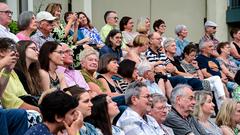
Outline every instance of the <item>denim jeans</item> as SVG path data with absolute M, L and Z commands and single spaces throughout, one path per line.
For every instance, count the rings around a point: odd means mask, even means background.
M 0 130 L 0 135 L 22 135 L 27 131 L 28 125 L 27 112 L 25 110 L 19 109 L 0 109 L 0 126 L 1 132 Z
M 181 76 L 173 76 L 168 78 L 172 86 L 173 87 L 174 87 L 178 84 L 186 84 L 190 85 L 193 89 L 194 90 L 202 90 L 203 88 L 201 80 L 200 80 L 196 78 L 185 78 Z

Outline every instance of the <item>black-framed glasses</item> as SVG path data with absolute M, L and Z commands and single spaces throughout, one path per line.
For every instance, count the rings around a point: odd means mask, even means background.
M 117 17 L 109 17 L 115 19 L 116 20 L 120 19 Z
M 13 12 L 9 10 L 5 10 L 7 11 L 0 11 L 0 12 L 10 15 L 14 14 L 13 13 Z

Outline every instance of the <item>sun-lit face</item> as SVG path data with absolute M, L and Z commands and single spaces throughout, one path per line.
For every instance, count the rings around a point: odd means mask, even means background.
M 6 27 L 10 24 L 12 20 L 12 16 L 13 12 L 12 12 L 7 4 L 1 3 L 0 6 L 0 11 L 1 9 L 0 14 L 1 25 L 5 26 Z
M 132 19 L 128 19 L 130 20 L 126 23 L 128 24 L 124 26 L 124 29 L 130 31 L 132 31 L 134 26 L 134 23 Z
M 188 30 L 185 28 L 183 28 L 179 34 L 181 36 L 184 38 L 186 38 L 188 34 Z
M 53 28 L 54 24 L 53 26 L 54 22 L 54 21 L 41 20 L 43 21 L 39 22 L 39 28 L 40 28 L 42 32 L 43 30 L 45 34 L 46 33 L 50 34 L 53 30 L 54 26 Z
M 62 66 L 63 65 L 63 61 L 65 56 L 61 46 L 59 44 L 56 49 L 51 53 L 49 55 L 50 62 L 54 63 L 56 66 Z
M 119 110 L 116 102 L 112 101 L 112 100 L 108 95 L 106 98 L 108 105 L 108 112 L 110 119 L 114 118 L 120 111 Z
M 82 26 L 86 26 L 88 22 L 87 19 L 87 18 L 84 14 L 80 14 L 79 16 L 79 20 Z
M 121 33 L 117 33 L 115 36 L 111 37 L 110 36 L 110 40 L 112 43 L 113 47 L 116 47 L 121 46 L 122 38 L 122 37 Z
M 98 67 L 98 63 L 99 59 L 95 54 L 92 54 L 88 56 L 81 62 L 83 64 L 81 64 L 84 69 L 88 71 L 94 72 L 97 71 Z
M 180 96 L 179 99 L 179 103 L 178 103 L 183 112 L 190 114 L 191 113 L 194 111 L 194 107 L 196 103 L 196 100 L 195 100 L 193 91 L 189 88 L 185 87 L 184 89 L 185 93 L 184 91 L 185 95 L 184 96 Z
M 37 23 L 35 15 L 33 15 L 29 26 L 30 29 L 35 30 L 37 29 Z
M 201 106 L 203 113 L 209 115 L 210 116 L 213 112 L 214 114 L 214 106 L 215 106 L 213 102 L 212 101 L 212 97 L 209 95 L 207 95 L 206 102 L 203 104 Z
M 91 115 L 91 109 L 93 105 L 91 101 L 91 100 L 90 96 L 88 92 L 84 92 L 84 93 L 80 95 L 80 98 L 78 107 L 77 107 L 78 109 L 82 114 L 84 118 Z
M 168 110 L 167 103 L 165 102 L 160 102 L 160 101 L 156 103 L 155 104 L 151 110 L 150 112 L 151 116 L 153 116 L 155 118 L 158 123 L 160 123 L 164 122 L 167 116 Z
M 113 60 L 109 62 L 107 66 L 107 70 L 111 73 L 116 74 L 118 70 L 119 64 L 118 66 L 118 61 L 117 60 Z
M 240 124 L 240 103 L 237 103 L 236 108 L 232 115 L 231 116 L 232 121 L 237 124 Z
M 112 14 L 111 12 L 107 18 L 107 22 L 109 25 L 116 26 L 118 25 L 118 19 L 117 14 L 112 12 Z
M 73 50 L 72 49 L 67 46 L 69 45 L 62 45 L 62 49 L 63 51 L 65 56 L 63 60 L 64 64 L 65 65 L 69 65 L 73 64 Z
M 39 50 L 37 46 L 35 46 L 37 45 L 33 43 L 29 45 L 26 49 L 25 53 L 26 57 L 26 61 L 34 62 L 38 61 Z
M 134 96 L 132 97 L 132 101 L 134 106 L 139 109 L 140 113 L 144 114 L 148 111 L 150 111 L 151 107 L 151 103 L 152 99 L 149 91 L 147 87 L 141 87 L 141 89 L 140 87 L 141 91 L 139 95 L 140 96 Z

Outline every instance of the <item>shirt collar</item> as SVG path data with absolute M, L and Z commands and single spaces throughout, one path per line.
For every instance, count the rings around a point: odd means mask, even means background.
M 10 29 L 9 28 L 4 26 L 0 24 L 0 29 L 3 29 L 5 31 L 10 32 Z

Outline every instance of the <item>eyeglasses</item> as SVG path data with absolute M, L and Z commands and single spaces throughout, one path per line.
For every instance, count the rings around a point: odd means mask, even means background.
M 39 49 L 36 47 L 27 47 L 29 48 L 36 52 L 39 52 Z
M 165 106 L 158 107 L 154 107 L 156 110 L 161 111 L 165 110 L 169 108 L 168 106 L 164 105 Z
M 108 17 L 110 18 L 114 18 L 112 19 L 118 20 L 120 18 L 116 17 Z
M 166 25 L 160 25 L 160 27 L 166 27 Z
M 9 10 L 5 11 L 0 11 L 0 12 L 10 15 L 14 14 L 13 13 L 13 12 Z
M 73 52 L 73 51 L 69 49 L 69 50 L 62 51 L 67 54 L 71 54 L 72 56 Z
M 149 99 L 153 97 L 149 94 L 144 96 L 139 96 L 144 98 L 146 99 Z
M 57 53 L 59 54 L 62 55 L 65 53 L 62 51 L 52 51 Z

